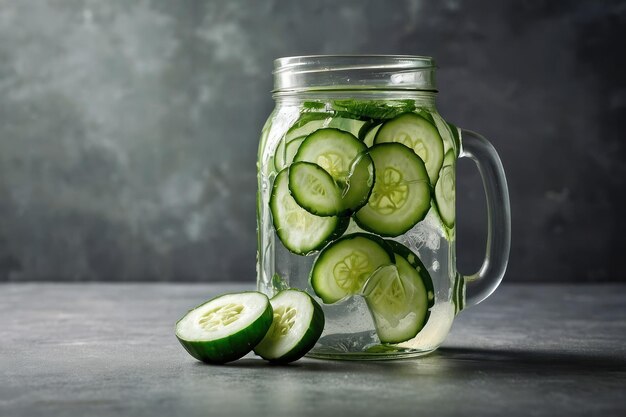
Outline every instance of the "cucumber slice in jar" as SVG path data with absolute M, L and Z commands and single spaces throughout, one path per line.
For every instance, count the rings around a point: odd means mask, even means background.
M 423 117 L 413 113 L 405 113 L 383 124 L 381 128 L 377 132 L 374 143 L 377 144 L 391 142 L 402 143 L 410 148 L 424 161 L 430 180 L 433 185 L 437 182 L 438 176 L 442 165 L 444 153 L 443 141 L 436 127 Z
M 355 233 L 344 236 L 323 249 L 315 261 L 310 274 L 310 283 L 316 295 L 320 297 L 325 304 L 332 304 L 347 296 L 359 293 L 368 279 L 376 270 L 382 266 L 394 263 L 394 254 L 386 242 L 377 236 L 363 233 Z
M 451 123 L 447 122 L 446 123 L 451 131 L 452 135 L 452 138 L 454 143 L 455 153 L 454 153 L 456 157 L 459 157 L 460 152 L 461 148 L 461 130 L 456 126 Z M 445 160 L 445 156 L 444 159 Z M 445 161 L 444 162 L 445 165 Z
M 321 335 L 324 328 L 325 319 L 320 305 L 309 295 L 303 291 L 292 289 L 288 289 L 280 292 L 270 300 L 273 310 L 273 323 L 264 338 L 253 350 L 256 354 L 269 361 L 279 363 L 286 363 L 294 361 L 305 355 L 315 344 Z
M 326 127 L 331 128 L 335 128 L 352 134 L 353 136 L 358 137 L 359 133 L 363 127 L 368 122 L 362 120 L 358 120 L 353 118 L 333 117 Z
M 306 136 L 318 129 L 325 127 L 329 122 L 332 114 L 320 112 L 303 112 L 296 122 L 289 128 L 285 134 L 284 139 L 287 143 L 294 139 L 302 136 Z
M 366 132 L 364 138 L 363 136 L 363 141 L 366 146 L 371 147 L 374 145 L 375 136 L 382 125 L 381 124 L 373 126 L 368 132 Z
M 457 314 L 464 309 L 465 305 L 465 277 L 461 274 L 457 273 L 453 287 L 453 300 L 455 307 L 455 314 Z
M 428 308 L 431 308 L 434 304 L 434 287 L 432 279 L 427 269 L 418 256 L 418 255 L 401 243 L 391 240 L 384 241 L 391 247 L 395 255 L 399 255 L 408 262 L 410 266 L 414 268 L 419 275 L 425 287 L 429 305 Z
M 355 136 L 357 136 L 359 140 L 364 141 L 368 134 L 378 126 L 374 121 L 369 121 L 365 123 L 364 123 L 359 130 L 358 134 Z M 372 144 L 368 145 L 369 146 Z
M 300 161 L 292 164 L 289 168 L 289 189 L 293 198 L 299 206 L 303 208 L 310 213 L 320 216 L 332 216 L 337 215 L 341 210 L 341 202 L 342 198 L 340 190 L 337 186 L 332 177 L 321 167 L 313 163 Z
M 320 217 L 310 213 L 298 205 L 291 195 L 289 189 L 289 168 L 285 168 L 275 178 L 269 203 L 275 230 L 279 238 L 285 247 L 294 254 L 306 255 L 325 246 L 330 241 L 344 232 L 348 225 L 350 219 L 335 217 Z
M 455 169 L 454 171 L 455 157 L 452 150 L 445 154 L 443 166 L 440 173 L 439 178 L 435 187 L 435 200 L 439 214 L 444 224 L 449 228 L 454 227 L 455 221 Z
M 217 364 L 225 363 L 241 358 L 251 351 L 264 337 L 271 325 L 273 312 L 269 299 L 264 294 L 257 292 L 242 292 L 222 295 L 214 298 L 190 311 L 176 323 L 176 337 L 188 353 L 195 358 L 206 363 Z
M 397 236 L 406 232 L 425 217 L 430 207 L 430 190 L 429 177 L 423 161 L 408 147 L 399 143 L 384 143 L 372 146 L 369 150 L 369 154 L 373 160 L 376 174 L 376 178 L 373 189 L 367 204 L 358 211 L 354 217 L 358 225 L 365 230 L 376 233 L 382 236 Z
M 342 193 L 341 214 L 350 214 L 356 212 L 366 204 L 371 194 L 375 180 L 375 173 L 373 160 L 368 153 L 361 153 L 353 162 Z
M 350 133 L 356 136 L 367 122 L 365 121 L 349 118 L 339 117 L 335 116 L 331 113 L 315 112 L 305 112 L 300 115 L 298 120 L 290 127 L 284 137 L 287 143 L 298 137 L 308 135 L 318 130 L 325 128 L 333 128 Z
M 290 165 L 300 145 L 306 136 L 300 136 L 289 141 L 285 138 L 281 139 L 281 140 L 277 146 L 274 156 L 274 164 L 277 171 L 281 171 L 282 169 Z
M 434 305 L 434 293 L 432 281 L 426 269 L 416 255 L 402 244 L 392 241 L 387 241 L 394 251 L 395 265 L 384 266 L 377 270 L 368 281 L 363 291 L 364 297 L 374 320 L 377 334 L 382 343 L 400 343 L 414 338 L 425 325 L 430 315 L 429 309 Z
M 324 128 L 316 131 L 309 135 L 300 145 L 293 162 L 304 161 L 314 163 L 326 170 L 342 190 L 343 200 L 340 209 L 340 213 L 349 213 L 358 209 L 364 204 L 372 190 L 374 171 L 367 166 L 367 162 L 362 155 L 367 151 L 367 147 L 353 135 L 347 132 L 332 128 Z M 358 168 L 359 180 L 350 177 L 354 174 L 357 163 L 365 164 Z M 369 177 L 366 180 L 362 174 Z
M 347 132 L 332 128 L 326 128 L 318 130 L 307 136 L 303 143 L 300 146 L 294 158 L 294 162 L 303 161 L 314 163 L 322 167 L 340 184 L 345 183 L 346 179 L 349 174 L 350 167 L 358 155 L 366 151 L 367 147 L 353 135 Z

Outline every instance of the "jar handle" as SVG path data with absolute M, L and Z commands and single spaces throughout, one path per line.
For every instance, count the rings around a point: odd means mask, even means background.
M 511 218 L 508 188 L 504 170 L 500 159 L 495 149 L 489 141 L 475 132 L 459 128 L 460 144 L 460 152 L 459 157 L 469 158 L 475 162 L 481 177 L 486 196 L 487 216 L 487 237 L 485 258 L 479 270 L 475 274 L 463 276 L 466 286 L 466 299 L 463 304 L 469 306 L 478 304 L 487 298 L 499 285 L 506 271 L 510 249 L 511 231 Z

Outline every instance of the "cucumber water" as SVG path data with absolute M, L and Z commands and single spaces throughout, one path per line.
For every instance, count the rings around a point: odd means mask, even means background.
M 388 352 L 426 352 L 438 346 L 451 323 L 455 309 L 450 297 L 455 274 L 449 257 L 439 255 L 451 252 L 454 238 L 454 182 L 455 154 L 449 150 L 458 149 L 445 122 L 435 113 L 410 100 L 388 101 L 332 100 L 328 102 L 304 102 L 300 116 L 291 127 L 268 131 L 261 146 L 266 159 L 261 164 L 271 163 L 270 169 L 260 169 L 259 186 L 259 289 L 271 296 L 288 287 L 303 290 L 318 302 L 326 317 L 324 331 L 308 355 L 322 357 L 346 354 L 356 358 L 363 353 L 385 356 Z

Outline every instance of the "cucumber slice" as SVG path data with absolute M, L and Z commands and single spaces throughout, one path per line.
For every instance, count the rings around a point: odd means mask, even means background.
M 349 173 L 350 167 L 358 155 L 366 151 L 367 147 L 353 135 L 347 132 L 332 128 L 324 128 L 316 131 L 308 136 L 300 146 L 294 158 L 294 162 L 303 161 L 314 163 L 322 167 L 340 184 L 344 184 Z
M 444 224 L 449 228 L 454 227 L 455 221 L 455 169 L 454 171 L 455 157 L 452 150 L 445 155 L 439 178 L 435 186 L 435 200 L 439 214 Z
M 353 163 L 344 188 L 342 194 L 342 200 L 341 204 L 342 210 L 341 214 L 350 214 L 356 212 L 366 204 L 371 194 L 375 180 L 375 173 L 373 160 L 368 153 L 363 153 L 358 156 Z
M 362 125 L 357 135 L 358 139 L 362 141 L 367 137 L 368 133 L 372 131 L 375 127 L 377 127 L 376 123 L 372 121 L 368 121 Z
M 455 306 L 455 314 L 457 314 L 464 309 L 465 305 L 465 278 L 462 274 L 457 273 L 453 287 L 453 302 Z
M 176 337 L 189 354 L 195 358 L 206 363 L 219 364 L 228 362 L 241 358 L 249 352 L 262 340 L 272 324 L 272 308 L 267 296 L 258 292 L 242 292 L 222 295 L 212 299 L 190 311 L 176 323 Z
M 405 259 L 417 272 L 420 276 L 425 287 L 428 299 L 428 308 L 434 307 L 434 287 L 432 279 L 427 269 L 420 259 L 417 254 L 416 254 L 404 245 L 398 242 L 391 240 L 384 241 L 391 247 L 395 255 L 398 255 Z
M 359 293 L 372 273 L 382 266 L 394 263 L 394 254 L 386 242 L 377 236 L 363 233 L 354 233 L 343 237 L 331 244 L 323 250 L 315 261 L 311 271 L 310 278 L 311 285 L 317 296 L 321 298 L 324 303 L 329 304 L 335 303 L 347 296 Z
M 400 343 L 414 338 L 425 325 L 430 314 L 429 310 L 434 304 L 434 293 L 431 279 L 427 271 L 417 256 L 401 244 L 393 241 L 387 241 L 395 253 L 395 265 L 384 266 L 377 270 L 368 281 L 363 292 L 367 304 L 372 314 L 379 339 L 384 343 Z
M 325 320 L 321 306 L 308 294 L 300 290 L 288 289 L 280 292 L 270 300 L 273 310 L 273 322 L 265 337 L 253 350 L 256 354 L 269 361 L 279 363 L 286 363 L 294 361 L 305 355 L 315 344 L 321 335 L 324 328 Z
M 405 113 L 383 124 L 381 128 L 377 132 L 374 143 L 377 144 L 391 142 L 396 142 L 404 144 L 413 150 L 424 162 L 429 175 L 430 180 L 433 185 L 437 182 L 438 176 L 442 165 L 444 153 L 443 141 L 436 127 L 423 117 L 413 113 Z
M 348 213 L 359 209 L 365 202 L 371 192 L 374 181 L 374 169 L 369 165 L 369 161 L 362 156 L 367 151 L 367 147 L 353 135 L 347 132 L 332 128 L 325 128 L 316 131 L 308 136 L 301 144 L 294 158 L 294 162 L 304 161 L 313 163 L 320 166 L 329 173 L 342 190 L 343 200 L 339 212 Z
M 356 213 L 354 217 L 358 225 L 365 230 L 376 233 L 382 236 L 397 236 L 406 232 L 425 217 L 430 207 L 430 192 L 429 177 L 423 162 L 411 149 L 401 143 L 383 143 L 370 147 L 369 154 L 374 162 L 376 178 L 372 192 L 367 204 Z
M 461 132 L 459 128 L 451 123 L 447 122 L 446 123 L 448 126 L 452 133 L 452 138 L 454 142 L 455 154 L 455 155 L 458 159 L 460 153 L 461 145 Z M 445 160 L 444 163 L 445 165 Z
M 303 112 L 300 117 L 289 129 L 284 137 L 287 143 L 298 137 L 308 135 L 320 129 L 327 128 L 333 128 L 347 132 L 356 136 L 366 122 L 361 120 L 334 116 L 330 113 L 316 112 Z
M 363 140 L 364 144 L 368 147 L 372 147 L 374 143 L 375 138 L 378 131 L 381 128 L 382 124 L 381 124 L 374 126 L 367 132 L 363 138 Z
M 286 167 L 290 165 L 300 145 L 306 136 L 301 136 L 290 140 L 288 143 L 285 137 L 279 143 L 276 149 L 274 156 L 274 164 L 277 171 L 279 171 Z
M 331 121 L 331 114 L 322 112 L 305 112 L 300 115 L 298 120 L 288 129 L 284 137 L 285 142 L 287 143 L 294 139 L 302 136 L 306 136 L 315 131 L 323 127 Z
M 274 181 L 270 203 L 274 227 L 279 238 L 285 247 L 294 254 L 306 255 L 325 246 L 332 239 L 343 234 L 349 223 L 349 219 L 345 219 L 337 217 L 322 217 L 311 214 L 299 206 L 290 194 L 289 187 L 289 168 L 280 171 Z
M 293 198 L 299 205 L 310 213 L 320 216 L 333 216 L 341 212 L 342 202 L 341 192 L 331 176 L 321 167 L 313 163 L 300 161 L 292 164 L 289 169 L 289 189 Z
M 339 117 L 334 117 L 327 125 L 326 127 L 331 128 L 335 128 L 352 134 L 353 136 L 358 137 L 359 133 L 363 127 L 367 122 L 362 120 L 358 120 L 353 118 Z

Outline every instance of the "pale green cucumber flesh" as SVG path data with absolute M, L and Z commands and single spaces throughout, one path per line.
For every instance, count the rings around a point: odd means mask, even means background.
M 381 143 L 370 148 L 369 153 L 374 163 L 376 177 L 373 189 L 366 205 L 356 212 L 354 217 L 359 226 L 368 231 L 384 236 L 399 236 L 407 231 L 424 218 L 430 208 L 431 192 L 428 174 L 422 160 L 408 147 L 399 143 Z
M 306 161 L 319 165 L 331 175 L 342 191 L 342 202 L 338 208 L 339 214 L 349 214 L 364 205 L 371 192 L 374 181 L 374 170 L 367 157 L 363 156 L 368 148 L 352 134 L 337 129 L 325 128 L 316 131 L 309 135 L 301 144 L 294 158 L 294 162 Z
M 387 241 L 395 252 L 395 265 L 385 266 L 376 271 L 367 283 L 363 291 L 366 302 L 374 320 L 377 334 L 382 343 L 400 343 L 414 338 L 425 325 L 430 315 L 429 309 L 434 305 L 434 292 L 431 278 L 426 269 L 416 255 L 403 245 L 394 241 Z
M 436 185 L 435 186 L 435 201 L 437 205 L 438 211 L 443 222 L 448 228 L 454 227 L 455 221 L 455 186 L 456 182 L 455 175 L 455 157 L 453 152 L 449 151 L 445 156 L 443 165 Z
M 289 187 L 289 168 L 285 168 L 275 178 L 270 199 L 270 207 L 274 228 L 279 239 L 288 250 L 298 255 L 306 255 L 324 247 L 331 240 L 343 234 L 348 224 L 347 220 L 335 216 L 323 217 L 312 214 L 300 207 L 290 194 Z
M 354 160 L 342 191 L 341 204 L 341 214 L 350 214 L 356 212 L 366 204 L 371 194 L 375 180 L 375 172 L 373 160 L 368 153 L 362 153 Z
M 300 161 L 292 164 L 289 168 L 289 188 L 291 195 L 298 205 L 310 213 L 319 216 L 334 216 L 338 214 L 342 211 L 342 198 L 341 191 L 331 176 L 323 168 L 313 163 Z
M 428 307 L 430 308 L 434 306 L 435 298 L 434 286 L 433 281 L 427 269 L 416 253 L 415 253 L 403 244 L 399 242 L 391 240 L 386 240 L 386 242 L 396 255 L 399 255 L 409 262 L 410 265 L 417 271 L 421 278 L 427 293 L 429 303 Z
M 364 284 L 368 280 L 372 273 L 382 266 L 394 263 L 393 253 L 384 240 L 374 235 L 362 233 L 354 233 L 342 237 L 322 250 L 315 261 L 310 274 L 310 283 L 315 293 L 325 304 L 332 304 L 348 296 L 360 293 Z
M 442 165 L 444 154 L 444 150 L 443 141 L 439 132 L 435 126 L 425 118 L 413 113 L 405 113 L 383 124 L 381 128 L 377 132 L 374 143 L 377 144 L 391 142 L 401 143 L 412 149 L 424 162 L 429 175 L 430 180 L 433 185 L 437 182 L 438 175 Z
M 300 146 L 294 158 L 294 162 L 303 161 L 314 163 L 325 169 L 335 180 L 339 184 L 345 184 L 353 162 L 359 155 L 367 150 L 367 147 L 353 135 L 347 132 L 332 128 L 318 129 L 307 137 Z

